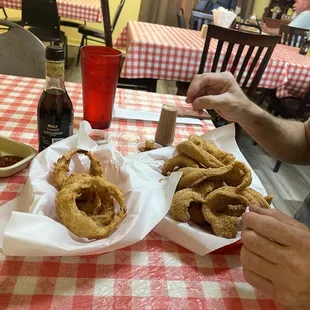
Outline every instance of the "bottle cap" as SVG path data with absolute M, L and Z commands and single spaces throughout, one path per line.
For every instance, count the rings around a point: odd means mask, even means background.
M 46 52 L 45 54 L 46 60 L 55 61 L 64 61 L 64 48 L 60 46 L 52 45 L 50 45 L 46 47 Z

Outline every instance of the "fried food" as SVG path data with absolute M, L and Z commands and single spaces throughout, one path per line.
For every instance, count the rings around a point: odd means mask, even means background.
M 204 140 L 200 137 L 196 135 L 190 135 L 189 137 L 189 141 L 193 142 L 195 144 L 200 147 L 204 150 L 212 155 L 220 161 L 225 165 L 229 165 L 233 163 L 235 159 L 234 155 L 225 152 L 214 145 Z
M 242 216 L 242 214 L 246 211 L 246 207 L 245 206 L 240 204 L 241 205 L 229 205 L 225 208 L 224 209 L 221 213 L 223 213 L 230 216 L 238 217 L 238 218 Z
M 197 225 L 200 226 L 204 226 L 207 222 L 204 218 L 202 211 L 202 204 L 200 203 L 191 203 L 188 209 L 188 212 L 190 216 L 190 221 L 191 221 Z
M 212 228 L 214 232 L 217 236 L 230 239 L 230 238 L 234 238 L 237 236 L 238 228 L 240 223 L 240 219 L 236 217 L 227 215 L 222 213 L 219 213 L 215 210 L 213 210 L 205 204 L 203 204 L 202 208 L 202 212 L 204 217 L 208 223 L 210 223 Z
M 201 194 L 204 198 L 205 197 L 214 190 L 216 189 L 224 186 L 223 182 L 216 182 L 207 180 L 192 187 L 192 190 L 196 192 Z
M 217 168 L 184 168 L 179 170 L 183 172 L 183 174 L 178 185 L 178 190 L 190 187 L 193 187 L 207 180 L 217 181 L 221 181 L 220 178 L 216 179 L 215 177 L 217 176 L 221 176 L 227 174 L 234 167 L 231 165 L 228 166 L 225 166 Z
M 126 208 L 122 192 L 114 185 L 108 182 L 103 175 L 103 168 L 99 160 L 90 152 L 82 150 L 73 150 L 66 153 L 55 163 L 52 175 L 52 181 L 60 191 L 57 196 L 56 201 L 56 213 L 63 225 L 67 227 L 71 232 L 80 237 L 92 239 L 97 239 L 106 238 L 114 232 L 126 216 Z M 74 173 L 67 175 L 71 158 L 76 153 L 88 156 L 90 163 L 90 169 L 89 173 Z M 114 203 L 116 200 L 119 205 L 119 210 L 116 214 Z
M 190 220 L 190 215 L 188 211 L 189 205 L 193 202 L 203 203 L 204 201 L 203 197 L 198 193 L 195 192 L 190 189 L 183 189 L 185 190 L 178 191 L 174 196 L 172 202 L 171 212 L 172 216 L 174 219 L 179 221 L 186 222 Z
M 93 239 L 101 239 L 110 236 L 117 228 L 125 217 L 126 215 L 126 210 L 124 197 L 121 191 L 114 185 L 99 176 L 88 176 L 83 179 L 63 187 L 56 197 L 56 211 L 57 215 L 63 224 L 65 226 L 73 233 L 78 236 Z M 110 206 L 103 206 L 103 212 L 99 215 L 88 216 L 85 212 L 79 210 L 76 203 L 76 199 L 86 190 L 97 193 L 100 197 L 101 201 L 105 201 L 107 196 L 116 200 L 119 205 L 119 209 L 118 213 L 113 215 Z
M 270 195 L 263 197 L 260 193 L 249 187 L 252 182 L 252 174 L 250 168 L 242 162 L 237 160 L 233 155 L 225 152 L 214 145 L 205 141 L 196 135 L 191 135 L 188 140 L 181 142 L 176 148 L 179 154 L 177 156 L 167 160 L 163 167 L 162 171 L 165 176 L 176 169 L 183 173 L 172 202 L 171 211 L 172 217 L 176 220 L 185 222 L 190 220 L 198 225 L 203 226 L 207 223 L 211 225 L 215 234 L 221 237 L 228 238 L 232 238 L 236 237 L 240 221 L 240 218 L 248 206 L 253 205 L 257 205 L 263 208 L 269 208 L 273 197 Z
M 187 140 L 177 145 L 177 151 L 182 155 L 189 157 L 202 165 L 207 168 L 218 168 L 224 166 L 224 164 L 211 154 L 204 150 L 202 147 L 198 146 L 191 141 Z
M 239 161 L 235 161 L 232 165 L 232 169 L 231 169 L 226 173 L 222 175 L 216 175 L 210 178 L 210 180 L 217 181 L 221 181 L 226 183 L 227 185 L 237 187 L 237 191 L 239 191 L 239 192 L 244 190 L 251 185 L 252 181 L 252 177 L 251 170 L 243 163 Z
M 83 154 L 89 157 L 90 163 L 90 169 L 89 174 L 95 176 L 99 176 L 103 177 L 103 168 L 100 162 L 97 158 L 94 157 L 92 153 L 84 150 L 78 149 L 76 150 L 71 150 L 66 153 L 60 158 L 58 160 L 54 165 L 54 168 L 51 175 L 52 183 L 59 189 L 63 188 L 63 183 L 65 182 L 67 178 L 67 174 L 69 170 L 69 166 L 70 162 L 71 159 L 74 154 Z
M 177 167 L 179 169 L 181 168 L 188 167 L 195 168 L 199 168 L 199 164 L 195 161 L 192 159 L 182 155 L 179 155 L 167 160 L 163 166 L 162 170 L 162 174 L 166 176 L 170 173 L 174 171 Z

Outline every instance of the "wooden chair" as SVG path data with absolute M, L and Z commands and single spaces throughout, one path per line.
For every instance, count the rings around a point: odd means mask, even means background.
M 301 47 L 302 43 L 303 43 L 303 39 L 307 34 L 309 30 L 301 28 L 299 28 L 291 27 L 285 24 L 281 24 L 280 27 L 279 34 L 281 37 L 281 44 L 297 47 Z
M 217 44 L 210 72 L 220 72 L 229 71 L 233 74 L 238 73 L 236 79 L 238 83 L 246 92 L 248 97 L 252 97 L 255 93 L 257 89 L 262 76 L 267 66 L 276 44 L 280 42 L 280 36 L 271 36 L 242 32 L 213 25 L 209 25 L 204 47 L 198 72 L 198 74 L 202 74 L 205 70 L 206 61 L 210 52 L 210 48 L 211 40 L 217 39 Z M 208 112 L 213 116 L 213 120 L 216 126 L 221 126 L 227 123 L 213 111 Z M 224 55 L 224 59 L 220 62 L 221 55 Z M 239 66 L 240 68 L 239 72 L 236 71 Z M 225 44 L 226 48 L 224 50 L 223 48 Z M 233 54 L 234 48 L 236 52 Z
M 197 30 L 201 30 L 203 24 L 213 24 L 213 14 L 209 14 L 203 11 L 193 9 L 192 11 L 190 23 L 190 29 Z

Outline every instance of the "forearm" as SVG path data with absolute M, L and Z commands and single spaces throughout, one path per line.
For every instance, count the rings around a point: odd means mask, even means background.
M 263 32 L 265 32 L 269 34 L 274 35 L 278 35 L 279 33 L 279 28 L 269 28 L 268 26 L 265 30 L 265 31 L 263 29 Z
M 306 165 L 310 164 L 310 147 L 306 128 L 304 124 L 300 122 L 284 120 L 271 115 L 254 104 L 251 104 L 246 113 L 246 116 L 239 123 L 250 136 L 266 151 L 279 160 L 294 164 Z

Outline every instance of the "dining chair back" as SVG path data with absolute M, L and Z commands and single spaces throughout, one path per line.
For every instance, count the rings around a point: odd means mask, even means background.
M 19 76 L 38 78 L 45 78 L 45 46 L 38 38 L 28 31 L 15 23 L 5 20 L 0 20 L 0 28 L 6 27 L 7 31 L 3 33 L 0 33 L 0 74 L 14 75 Z
M 184 12 L 183 8 L 179 8 L 177 11 L 177 26 L 180 28 L 186 28 L 185 25 Z
M 22 26 L 31 26 L 27 29 L 31 32 L 36 36 L 43 42 L 49 42 L 52 44 L 63 44 L 65 52 L 65 59 L 67 65 L 68 55 L 68 49 L 67 38 L 64 32 L 60 30 L 60 19 L 58 13 L 57 3 L 56 0 L 22 0 Z
M 77 61 L 76 66 L 79 64 L 81 48 L 86 44 L 87 45 L 88 40 L 100 43 L 106 43 L 106 46 L 112 47 L 112 39 L 110 38 L 116 26 L 125 4 L 126 0 L 121 0 L 117 8 L 113 18 L 112 24 L 110 24 L 110 13 L 108 8 L 108 10 L 103 9 L 103 16 L 104 28 L 106 31 L 102 31 L 86 26 L 82 26 L 78 28 L 78 32 L 82 34 L 79 52 L 77 57 Z M 108 0 L 102 0 L 103 4 L 105 4 L 109 8 Z M 108 43 L 106 33 L 107 31 L 109 32 L 108 37 L 109 35 L 109 45 Z
M 201 60 L 198 74 L 202 74 L 205 70 L 206 61 L 211 51 L 210 46 L 212 40 L 217 40 L 217 44 L 212 63 L 211 70 L 208 72 L 219 72 L 229 71 L 233 74 L 237 73 L 237 81 L 245 90 L 250 82 L 250 85 L 247 92 L 248 96 L 251 96 L 256 90 L 263 74 L 267 66 L 271 56 L 277 43 L 279 43 L 281 38 L 278 36 L 271 36 L 242 32 L 213 25 L 209 25 Z
M 203 11 L 193 9 L 192 12 L 190 22 L 190 29 L 195 30 L 201 30 L 203 24 L 213 24 L 213 14 L 209 14 Z
M 304 37 L 306 36 L 309 30 L 301 28 L 296 28 L 285 24 L 281 24 L 283 25 L 280 25 L 279 35 L 281 36 L 281 44 L 287 45 L 295 47 L 300 47 L 303 42 Z
M 60 23 L 57 6 L 56 0 L 22 0 L 22 26 L 27 26 L 34 27 L 41 30 L 47 36 L 48 36 L 52 39 L 48 41 L 59 40 L 60 36 Z

